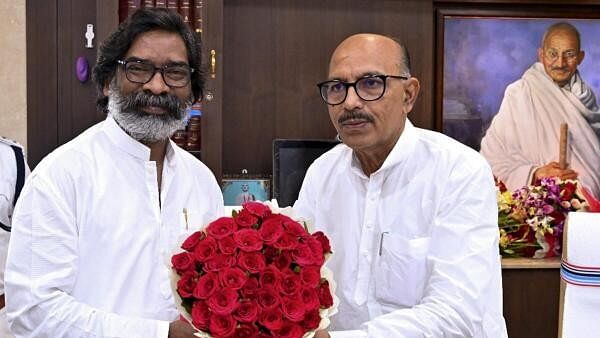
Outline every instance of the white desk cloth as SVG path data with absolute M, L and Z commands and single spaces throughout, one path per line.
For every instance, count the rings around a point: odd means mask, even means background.
M 598 249 L 600 245 L 600 213 L 570 212 L 568 218 L 568 224 L 566 236 L 567 241 L 563 255 L 563 263 L 568 263 L 571 268 L 575 267 L 580 273 L 592 274 L 591 278 L 571 274 L 571 278 L 562 279 L 566 281 L 563 305 L 563 313 L 562 338 L 574 338 L 597 337 L 600 330 L 600 286 L 576 285 L 577 281 L 584 281 L 584 284 L 593 284 L 600 279 L 600 275 L 592 276 L 596 273 L 600 273 L 600 255 Z

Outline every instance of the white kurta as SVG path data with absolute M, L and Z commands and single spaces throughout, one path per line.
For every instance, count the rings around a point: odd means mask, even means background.
M 44 159 L 30 175 L 15 209 L 13 220 L 13 232 L 9 250 L 6 275 L 7 308 L 12 331 L 19 337 L 53 338 L 112 337 L 166 338 L 169 322 L 177 319 L 178 315 L 170 289 L 165 260 L 176 244 L 179 236 L 223 214 L 222 196 L 216 180 L 207 167 L 171 142 L 168 146 L 162 174 L 162 185 L 159 204 L 156 163 L 149 160 L 150 150 L 124 133 L 109 116 L 105 121 L 94 126 Z M 188 227 L 183 216 L 184 207 L 188 214 Z
M 0 222 L 5 225 L 10 226 L 12 217 L 16 182 L 17 180 L 17 165 L 15 155 L 11 145 L 21 146 L 8 140 L 0 138 Z M 0 295 L 4 295 L 4 273 L 7 253 L 10 236 L 10 232 L 0 229 Z M 6 317 L 6 307 L 0 310 L 0 337 L 5 338 L 9 338 L 13 337 L 8 330 L 8 325 Z M 25 163 L 25 174 L 29 174 L 29 168 Z
M 502 292 L 495 188 L 490 168 L 483 158 L 473 150 L 439 133 L 415 128 L 408 120 L 405 130 L 380 169 L 368 177 L 364 174 L 351 149 L 341 144 L 317 159 L 309 169 L 294 208 L 299 215 L 314 221 L 316 228 L 325 232 L 331 240 L 334 253 L 328 264 L 338 284 L 337 295 L 340 299 L 339 313 L 334 317 L 331 330 L 354 330 L 333 333 L 331 337 L 462 337 L 506 337 L 506 328 L 502 313 Z
M 494 118 L 481 143 L 481 153 L 489 162 L 495 175 L 503 181 L 509 189 L 513 190 L 528 184 L 534 170 L 550 162 L 559 160 L 560 125 L 564 122 L 568 123 L 569 133 L 567 159 L 570 167 L 579 173 L 579 180 L 596 196 L 600 196 L 600 141 L 586 119 L 582 116 L 582 112 L 592 114 L 574 94 L 557 86 L 545 72 L 541 63 L 536 63 L 524 73 L 522 78 L 507 87 L 499 112 Z

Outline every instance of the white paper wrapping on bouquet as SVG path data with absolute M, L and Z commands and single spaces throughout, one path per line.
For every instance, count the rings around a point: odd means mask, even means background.
M 193 326 L 191 316 L 182 305 L 182 299 L 177 291 L 177 284 L 181 277 L 176 272 L 172 267 L 170 258 L 174 255 L 184 251 L 180 246 L 190 234 L 186 234 L 179 237 L 178 246 L 172 250 L 170 255 L 164 259 L 168 268 L 171 288 L 176 306 L 179 312 L 198 332 L 194 334 L 196 337 L 205 338 L 213 338 L 211 335 Z M 321 277 L 326 279 L 329 283 L 330 290 L 333 300 L 333 305 L 329 308 L 319 310 L 321 320 L 317 329 L 304 334 L 302 338 L 310 338 L 314 337 L 316 331 L 323 330 L 327 328 L 330 324 L 330 317 L 338 313 L 339 299 L 336 295 L 336 291 L 337 285 L 335 281 L 333 272 L 325 266 L 331 255 L 325 255 L 325 262 L 321 269 Z M 272 213 L 285 215 L 301 223 L 306 221 L 295 216 L 294 211 L 292 207 L 279 208 L 277 201 L 274 199 L 270 201 L 262 202 L 270 208 Z M 236 206 L 231 208 L 227 212 L 226 217 L 230 217 L 233 210 L 239 211 L 241 207 Z M 314 231 L 311 224 L 307 223 L 306 225 L 310 233 Z M 194 231 L 202 230 L 201 228 Z
M 562 338 L 575 338 L 596 337 L 600 336 L 600 287 L 580 286 L 563 282 L 565 287 L 564 292 L 562 320 Z M 565 248 L 563 256 L 570 264 L 586 267 L 600 267 L 600 255 L 598 249 L 600 245 L 600 213 L 573 212 L 569 213 Z

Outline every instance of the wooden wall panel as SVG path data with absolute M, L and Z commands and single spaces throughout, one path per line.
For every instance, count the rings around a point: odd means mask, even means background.
M 52 0 L 45 1 L 27 2 L 26 7 L 27 71 L 27 127 L 28 161 L 31 167 L 38 163 L 40 159 L 54 149 L 58 141 L 57 81 L 57 34 L 56 29 L 51 29 L 57 25 L 57 0 Z
M 230 174 L 239 173 L 244 167 L 254 174 L 271 173 L 271 143 L 273 138 L 334 138 L 335 131 L 329 119 L 326 107 L 321 101 L 315 85 L 326 77 L 330 54 L 340 41 L 351 34 L 362 32 L 375 32 L 394 36 L 405 42 L 412 54 L 413 74 L 425 84 L 422 93 L 410 118 L 419 126 L 429 128 L 433 127 L 431 82 L 433 77 L 433 11 L 431 2 L 415 0 L 405 1 L 377 0 L 370 1 L 354 0 L 307 1 L 285 0 L 258 0 L 250 2 L 242 0 L 224 1 L 223 92 L 223 172 Z

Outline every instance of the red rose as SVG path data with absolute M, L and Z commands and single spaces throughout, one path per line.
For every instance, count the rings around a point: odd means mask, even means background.
M 192 317 L 192 322 L 195 327 L 201 330 L 206 330 L 208 327 L 210 319 L 210 315 L 211 313 L 206 302 L 202 300 L 198 300 L 193 303 L 191 315 Z
M 316 287 L 319 283 L 321 278 L 320 273 L 320 268 L 319 268 L 315 266 L 307 266 L 300 269 L 300 277 L 303 284 L 304 285 L 312 288 Z
M 222 217 L 212 222 L 207 226 L 206 231 L 209 235 L 213 236 L 216 239 L 221 239 L 233 233 L 237 228 L 235 221 L 230 217 Z
M 266 205 L 259 202 L 247 202 L 243 204 L 243 209 L 246 209 L 247 211 L 261 219 L 262 219 L 271 215 L 271 211 L 269 207 Z
M 188 252 L 182 252 L 172 256 L 171 261 L 173 267 L 180 275 L 185 272 L 189 270 L 195 270 L 195 263 L 194 256 Z
M 301 326 L 295 323 L 285 322 L 280 329 L 274 332 L 274 336 L 277 338 L 300 338 L 304 335 L 304 331 Z
M 267 287 L 271 287 L 275 289 L 277 289 L 281 278 L 281 273 L 276 267 L 272 266 L 267 266 L 262 272 L 259 277 L 260 286 L 264 288 Z
M 290 250 L 295 248 L 298 244 L 298 238 L 290 233 L 284 232 L 273 245 L 275 248 L 285 250 Z
M 241 293 L 244 298 L 246 298 L 253 299 L 257 292 L 259 288 L 259 283 L 257 279 L 255 278 L 248 278 L 248 279 L 243 287 L 242 286 Z
M 300 323 L 303 328 L 308 331 L 317 329 L 320 323 L 321 319 L 320 314 L 318 309 L 312 309 L 314 310 L 307 311 L 305 314 L 303 321 Z
M 260 314 L 259 319 L 259 323 L 263 326 L 272 331 L 280 329 L 283 325 L 283 321 L 281 311 L 278 309 L 271 309 L 273 310 L 264 311 Z
M 278 307 L 281 302 L 279 294 L 276 290 L 271 287 L 263 287 L 262 289 L 258 290 L 257 295 L 257 302 L 259 306 L 263 309 L 268 310 L 273 309 Z
M 280 255 L 279 254 L 273 262 L 273 263 L 278 269 L 283 270 L 290 268 L 292 261 L 291 253 L 288 251 L 282 251 Z
M 313 253 L 308 245 L 304 243 L 299 243 L 296 247 L 292 252 L 292 260 L 296 263 L 301 266 L 313 265 L 314 259 Z
M 192 234 L 182 243 L 181 248 L 182 248 L 187 251 L 193 251 L 193 250 L 198 243 L 205 238 L 205 233 L 201 231 L 197 231 Z
M 227 236 L 218 241 L 218 247 L 220 251 L 224 254 L 231 255 L 235 253 L 237 247 L 235 242 L 233 238 L 233 236 Z
M 259 334 L 259 330 L 255 325 L 245 324 L 241 324 L 240 326 L 236 328 L 233 338 L 256 338 Z
M 210 237 L 206 237 L 196 245 L 194 249 L 193 254 L 196 260 L 202 263 L 209 259 L 213 257 L 217 251 L 217 244 L 214 238 Z
M 238 226 L 244 228 L 249 228 L 255 226 L 258 222 L 258 218 L 247 210 L 248 209 L 242 209 L 234 218 L 235 221 Z
M 193 292 L 193 296 L 198 299 L 206 299 L 210 297 L 215 291 L 219 286 L 218 275 L 215 273 L 208 273 L 203 275 L 199 278 L 195 288 Z
M 260 228 L 258 231 L 262 240 L 267 244 L 272 244 L 276 242 L 279 237 L 283 234 L 284 230 L 283 226 L 280 219 L 275 217 L 270 217 L 262 223 Z
M 243 287 L 249 277 L 240 269 L 235 267 L 232 267 L 222 269 L 219 273 L 219 279 L 221 283 L 222 287 L 234 290 L 237 290 Z
M 301 281 L 299 275 L 295 273 L 290 270 L 286 270 L 282 275 L 279 285 L 278 291 L 282 294 L 286 296 L 290 296 L 296 294 L 300 291 Z
M 262 271 L 266 266 L 265 257 L 261 253 L 257 252 L 240 252 L 238 256 L 238 266 L 250 273 L 258 273 Z
M 312 237 L 316 239 L 321 243 L 322 249 L 324 253 L 331 253 L 331 249 L 330 242 L 327 236 L 321 231 L 318 231 L 313 234 L 312 233 Z
M 295 298 L 286 298 L 282 303 L 281 309 L 284 317 L 294 322 L 299 322 L 303 320 L 305 312 L 305 307 L 301 299 Z
M 575 184 L 572 182 L 566 182 L 561 192 L 560 191 L 561 199 L 564 200 L 569 201 L 571 200 L 576 189 L 576 184 Z
M 235 266 L 236 262 L 235 256 L 231 255 L 217 254 L 211 258 L 206 261 L 203 268 L 206 272 L 217 272 L 225 268 Z
M 326 280 L 321 283 L 318 292 L 319 290 L 319 301 L 322 309 L 323 308 L 328 308 L 332 306 L 333 304 L 333 300 L 329 287 L 329 282 Z
M 209 297 L 207 302 L 209 307 L 212 312 L 221 315 L 228 315 L 232 313 L 239 305 L 238 296 L 236 290 L 227 289 L 223 289 L 218 289 Z
M 182 274 L 180 279 L 177 283 L 177 290 L 179 294 L 182 298 L 188 298 L 192 296 L 198 280 L 198 273 L 195 271 L 188 271 Z
M 315 288 L 304 287 L 300 293 L 300 296 L 304 305 L 306 311 L 317 310 L 320 308 L 320 304 L 319 297 L 317 291 L 317 289 Z
M 312 237 L 307 237 L 309 238 L 304 239 L 305 243 L 307 244 L 311 251 L 313 259 L 314 264 L 319 266 L 323 265 L 325 260 L 324 251 L 321 244 L 316 238 Z
M 290 219 L 291 220 L 285 221 L 284 220 L 283 225 L 287 232 L 297 237 L 303 238 L 311 236 L 309 234 L 303 226 L 298 222 Z
M 263 242 L 257 230 L 251 229 L 243 229 L 234 233 L 234 240 L 238 246 L 240 250 L 247 252 L 257 251 L 261 250 L 263 246 Z
M 235 310 L 233 314 L 234 318 L 240 322 L 251 323 L 257 320 L 259 313 L 259 309 L 255 301 L 251 300 L 244 300 L 246 301 L 241 301 L 239 307 Z
M 214 313 L 211 315 L 209 327 L 210 333 L 216 338 L 227 337 L 233 335 L 235 331 L 237 323 L 234 319 L 232 315 L 221 315 Z

